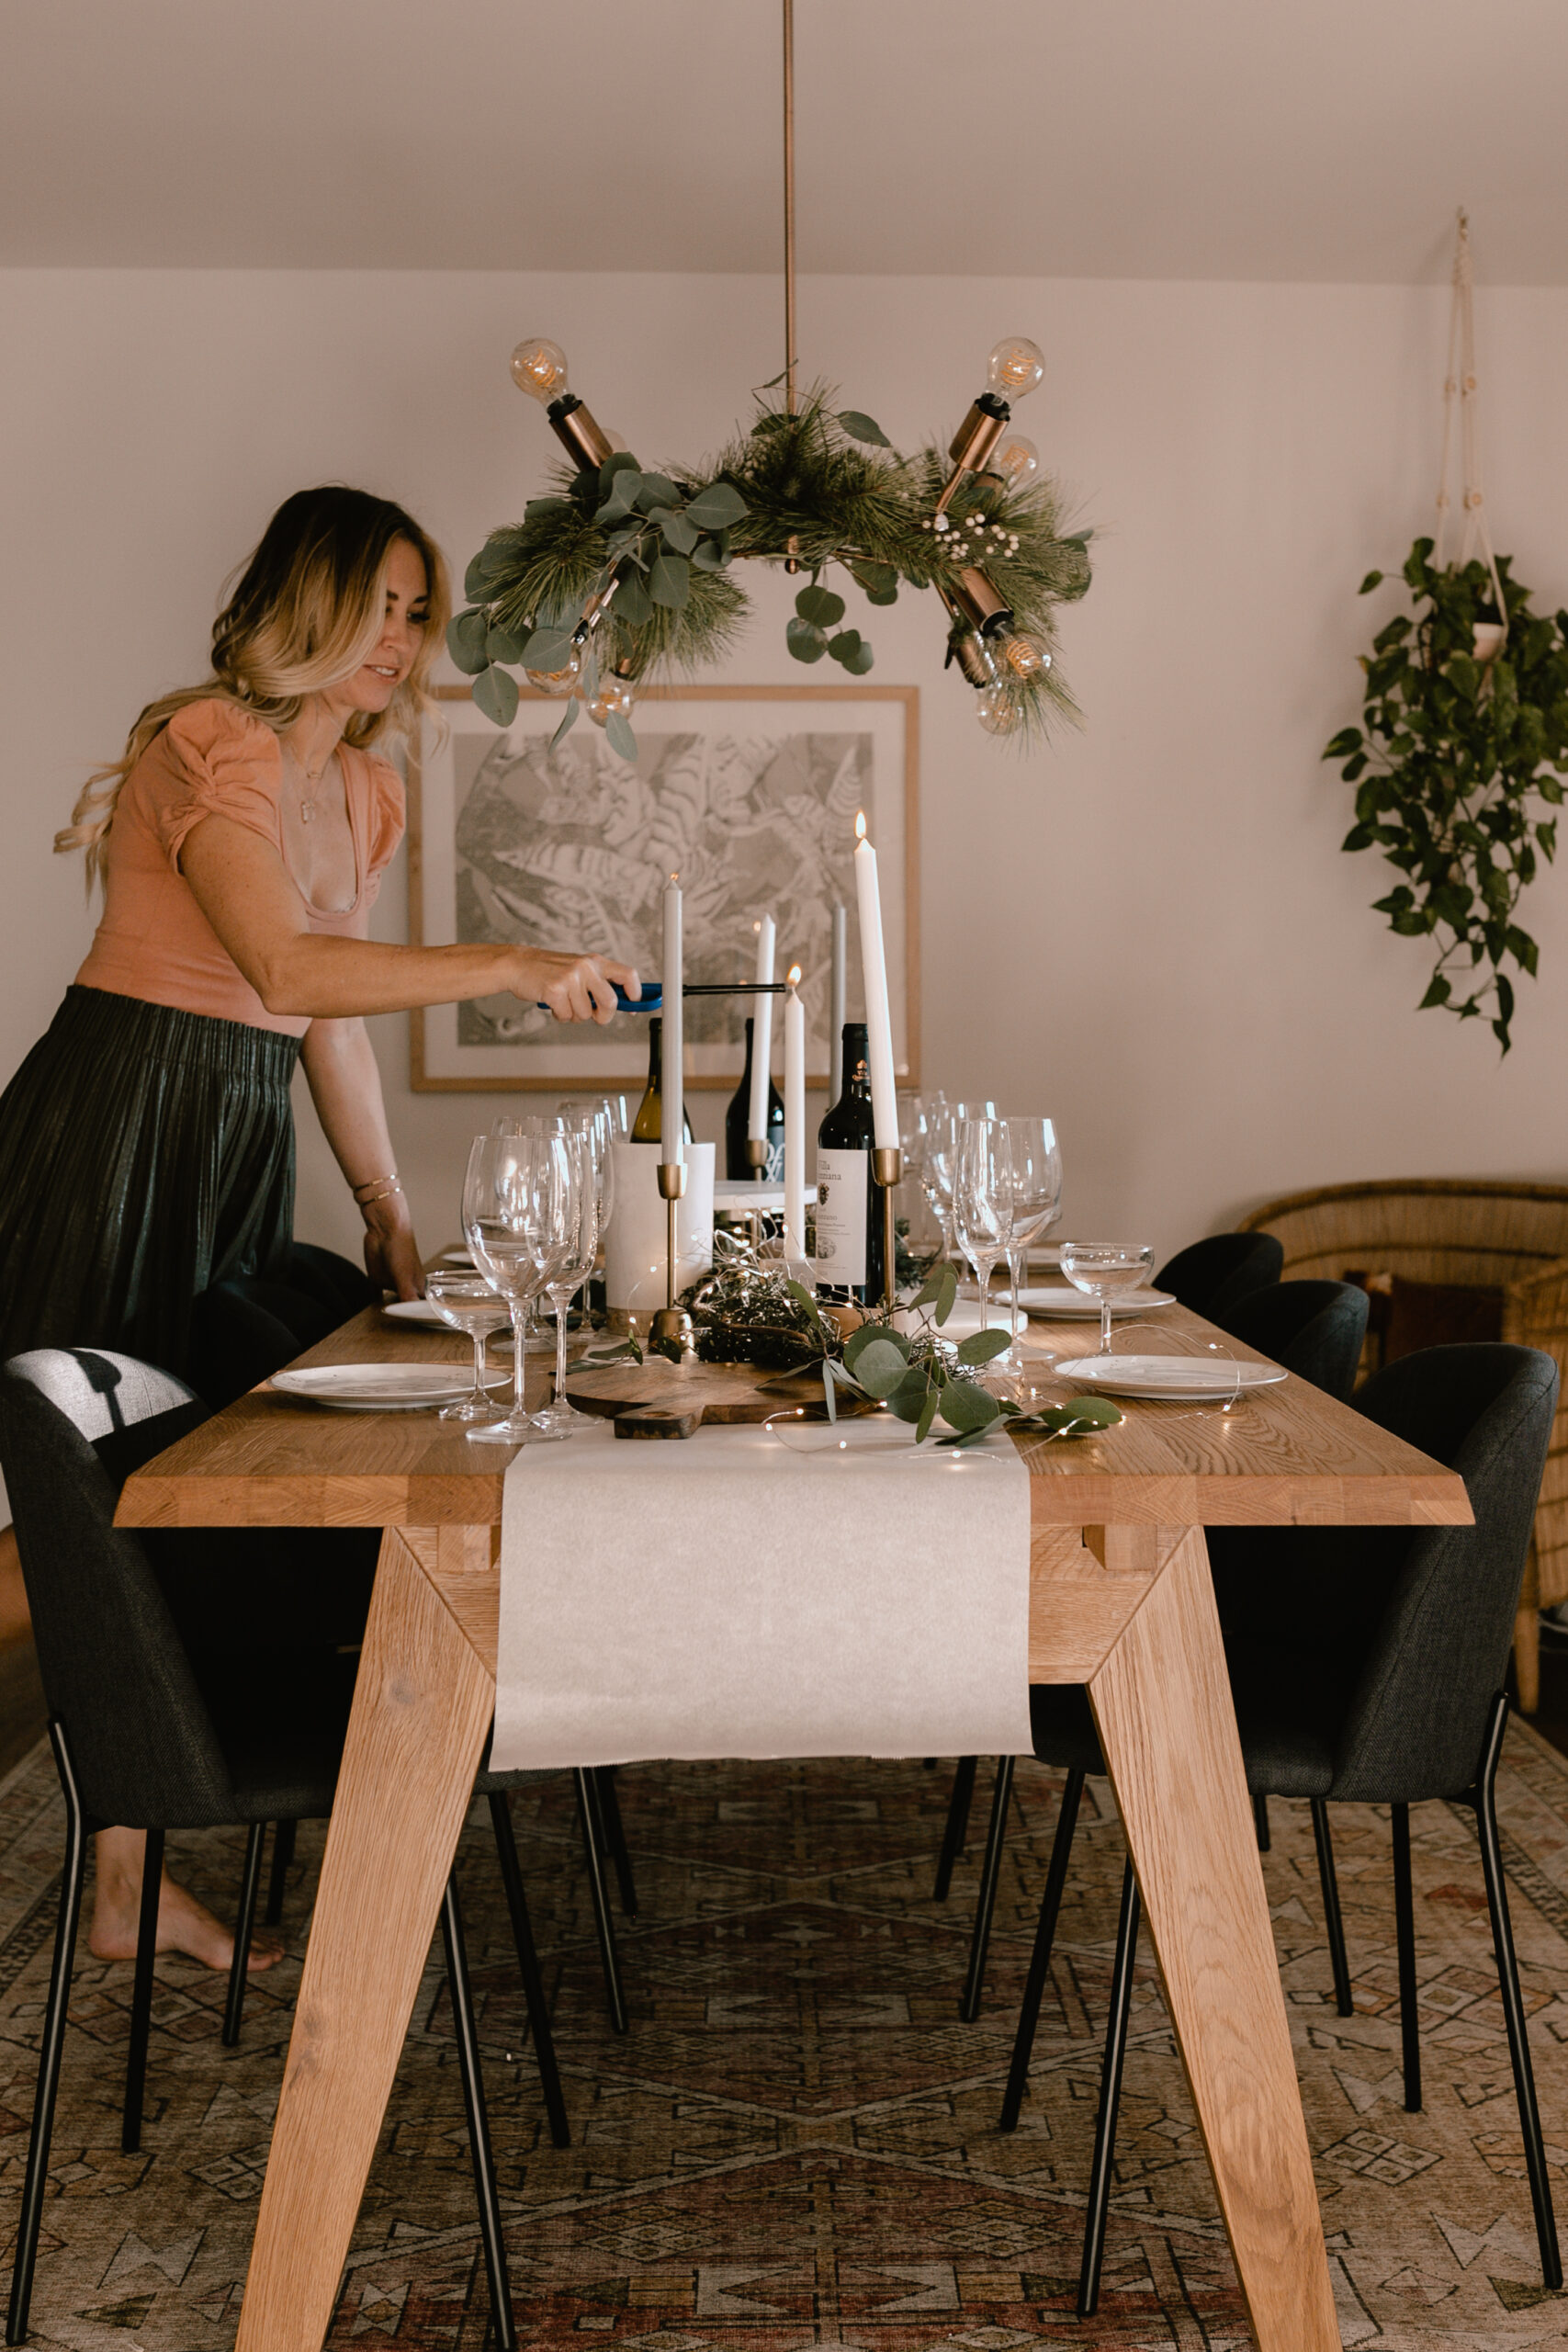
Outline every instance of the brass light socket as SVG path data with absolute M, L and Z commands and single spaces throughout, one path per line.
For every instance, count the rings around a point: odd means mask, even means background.
M 948 583 L 948 592 L 965 622 L 984 639 L 1012 625 L 1014 615 L 982 569 L 971 565 L 960 571 Z
M 950 447 L 949 457 L 959 471 L 978 471 L 999 439 L 1010 416 L 1010 412 L 1005 403 L 989 404 L 991 397 L 987 395 L 972 404 Z
M 547 412 L 548 424 L 581 471 L 598 470 L 613 454 L 609 440 L 592 414 L 575 395 L 568 394 L 548 405 Z

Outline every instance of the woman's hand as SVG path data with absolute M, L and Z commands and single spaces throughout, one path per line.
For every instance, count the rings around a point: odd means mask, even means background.
M 403 1195 L 400 1192 L 363 1208 L 367 1229 L 364 1247 L 366 1270 L 372 1282 L 394 1293 L 400 1300 L 413 1300 L 424 1295 L 423 1263 Z
M 545 1003 L 560 1022 L 592 1020 L 601 1024 L 608 1023 L 617 1010 L 614 988 L 617 981 L 635 1001 L 640 994 L 640 982 L 635 969 L 611 958 L 530 948 L 518 950 L 519 974 L 510 984 L 514 994 L 526 1003 Z

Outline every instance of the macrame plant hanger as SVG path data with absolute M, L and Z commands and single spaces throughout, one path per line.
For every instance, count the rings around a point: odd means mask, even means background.
M 1500 623 L 1476 623 L 1476 654 L 1485 662 L 1495 658 L 1507 637 L 1507 612 L 1490 536 L 1476 456 L 1476 400 L 1472 271 L 1467 212 L 1461 208 L 1458 210 L 1447 369 L 1444 386 L 1444 421 L 1441 475 L 1436 502 L 1438 516 L 1434 558 L 1436 569 L 1443 570 L 1451 505 L 1450 492 L 1456 400 L 1459 407 L 1463 524 L 1457 560 L 1461 567 L 1479 555 L 1490 574 Z

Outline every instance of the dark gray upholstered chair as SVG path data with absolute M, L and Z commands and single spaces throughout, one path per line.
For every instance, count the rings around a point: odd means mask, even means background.
M 1287 1284 L 1272 1283 L 1231 1308 L 1222 1326 L 1232 1337 L 1341 1400 L 1348 1402 L 1366 1331 L 1369 1301 L 1357 1285 L 1332 1282 L 1303 1282 Z M 1012 1758 L 1001 1758 L 998 1765 L 961 2014 L 969 2022 L 978 2015 L 1012 1779 Z M 932 1899 L 946 1899 L 953 1868 L 964 1841 L 978 1759 L 963 1758 L 957 1766 Z M 1254 1798 L 1259 1849 L 1269 1847 L 1267 1797 Z
M 1221 1329 L 1252 1352 L 1285 1365 L 1292 1373 L 1343 1402 L 1349 1402 L 1366 1334 L 1370 1299 L 1359 1285 L 1331 1281 L 1277 1283 L 1255 1292 L 1214 1318 Z
M 169 1828 L 247 1825 L 249 1839 L 224 2041 L 237 2033 L 266 1824 L 329 1814 L 352 1695 L 354 1659 L 300 1654 L 284 1674 L 199 1673 L 141 1538 L 112 1524 L 119 1487 L 129 1473 L 207 1417 L 207 1408 L 174 1378 L 123 1354 L 83 1349 L 25 1353 L 0 1368 L 0 1458 L 13 1510 L 69 1828 L 7 2319 L 6 2343 L 25 2342 L 89 1836 L 110 1822 L 147 1833 L 122 2135 L 127 2152 L 140 2145 L 164 1835 Z M 455 1875 L 446 1890 L 442 1924 L 496 2333 L 503 2348 L 516 2345 Z M 567 2141 L 564 2107 L 526 1912 L 513 1900 L 512 1917 L 540 2072 L 557 2144 Z M 209 1579 L 220 1580 L 229 1560 L 209 1554 Z M 521 1896 L 513 1851 L 506 1892 Z M 206 1537 L 216 1552 L 227 1532 Z
M 1283 1265 L 1283 1250 L 1271 1234 L 1237 1232 L 1211 1236 L 1183 1250 L 1166 1263 L 1154 1277 L 1154 1286 L 1173 1293 L 1182 1306 L 1223 1326 L 1229 1312 L 1245 1298 L 1280 1280 Z
M 1508 1711 L 1503 1689 L 1516 1606 L 1558 1394 L 1558 1369 L 1544 1352 L 1495 1343 L 1437 1348 L 1403 1358 L 1365 1384 L 1356 1408 L 1463 1476 L 1474 1518 L 1473 1527 L 1213 1530 L 1214 1574 L 1248 1784 L 1255 1794 L 1307 1799 L 1312 1805 L 1337 2007 L 1353 2013 L 1326 1807 L 1331 1800 L 1390 1805 L 1405 2105 L 1418 2112 L 1421 2095 L 1408 1805 L 1427 1799 L 1463 1803 L 1474 1811 L 1543 2276 L 1553 2290 L 1563 2280 L 1497 1836 L 1494 1788 Z M 1031 1690 L 1035 1756 L 1067 1773 L 999 2128 L 1012 2130 L 1022 2098 L 1084 1777 L 1104 1770 L 1085 1689 L 1065 1686 Z M 1096 2308 L 1139 1913 L 1139 1893 L 1129 1863 L 1124 1876 L 1078 2300 L 1081 2317 Z

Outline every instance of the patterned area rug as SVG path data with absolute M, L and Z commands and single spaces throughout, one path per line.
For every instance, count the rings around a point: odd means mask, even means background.
M 520 1846 L 554 2008 L 575 2144 L 557 2153 L 546 2135 L 486 1817 L 466 1833 L 464 1893 L 522 2343 L 542 2349 L 602 2342 L 627 2352 L 785 2352 L 823 2344 L 876 2352 L 1000 2352 L 1032 2343 L 1220 2352 L 1251 2341 L 1146 1940 L 1136 1994 L 1100 2315 L 1080 2324 L 1072 2308 L 1123 1848 L 1105 1784 L 1089 1784 L 1023 2124 L 1010 2140 L 993 2129 L 1056 1804 L 1053 1775 L 1021 1767 L 985 2014 L 973 2027 L 956 2018 L 978 1841 L 942 1907 L 930 1895 L 949 1777 L 911 1762 L 641 1767 L 620 1777 L 642 1908 L 621 1937 L 632 2030 L 609 2032 L 567 1781 L 547 1781 L 514 1801 Z M 1568 2299 L 1541 2290 L 1473 1832 L 1461 1814 L 1434 1804 L 1414 1813 L 1427 2109 L 1402 2107 L 1387 1816 L 1339 1807 L 1335 1826 L 1358 2009 L 1343 2021 L 1333 2009 L 1307 1808 L 1278 1804 L 1266 1869 L 1347 2346 L 1408 2352 L 1568 2345 Z M 34 2312 L 34 2342 L 80 2352 L 214 2352 L 231 2345 L 321 1841 L 303 1832 L 286 1917 L 291 1957 L 253 1985 L 240 2049 L 220 2047 L 220 1981 L 180 1961 L 159 1964 L 143 2153 L 122 2157 L 117 2130 L 131 1969 L 79 1959 Z M 439 1943 L 422 1991 L 329 2340 L 356 2352 L 479 2352 L 488 2312 Z M 1568 1767 L 1516 1724 L 1500 1788 L 1514 1910 L 1554 2180 L 1568 2211 Z M 0 2236 L 9 2270 L 63 1826 L 51 1762 L 40 1748 L 0 1789 Z M 220 1910 L 236 1897 L 240 1841 L 216 1833 L 171 1840 L 176 1864 Z

